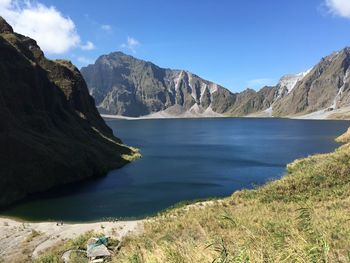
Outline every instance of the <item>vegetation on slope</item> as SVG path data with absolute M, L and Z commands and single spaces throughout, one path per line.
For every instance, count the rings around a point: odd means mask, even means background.
M 308 158 L 297 160 L 287 166 L 287 176 L 279 180 L 271 182 L 254 190 L 245 190 L 234 193 L 231 197 L 225 199 L 200 203 L 171 210 L 145 222 L 143 234 L 128 237 L 123 241 L 120 251 L 113 256 L 112 262 L 146 263 L 167 262 L 173 263 L 192 262 L 308 262 L 350 262 L 350 130 L 338 139 L 345 144 L 332 153 L 316 155 Z
M 121 167 L 141 155 L 138 151 L 125 146 L 119 138 L 115 137 L 112 130 L 106 124 L 97 111 L 94 100 L 89 94 L 85 81 L 77 68 L 68 61 L 60 60 L 55 61 L 47 59 L 41 49 L 34 40 L 14 32 L 11 26 L 0 16 L 0 120 L 0 208 L 5 207 L 33 193 L 47 190 L 57 186 L 79 181 L 88 178 L 105 175 L 109 170 Z

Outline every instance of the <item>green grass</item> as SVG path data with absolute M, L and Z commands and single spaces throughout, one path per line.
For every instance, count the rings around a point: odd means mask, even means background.
M 123 153 L 122 158 L 125 160 L 130 162 L 141 158 L 142 156 L 139 149 L 133 147 L 129 147 L 129 149 L 132 151 L 128 154 L 124 154 Z
M 297 160 L 287 166 L 287 173 L 282 179 L 270 182 L 263 186 L 253 190 L 245 190 L 234 193 L 231 197 L 219 200 L 212 200 L 208 202 L 176 207 L 158 215 L 145 223 L 143 234 L 125 237 L 119 253 L 113 255 L 112 262 L 124 263 L 164 263 L 210 262 L 221 263 L 266 262 L 292 262 L 319 263 L 350 262 L 350 154 L 349 133 L 339 138 L 345 144 L 332 153 L 312 156 L 308 158 Z
M 35 238 L 41 235 L 42 235 L 42 233 L 35 230 L 32 230 L 30 234 L 26 239 L 26 242 L 30 243 L 28 242 L 30 242 Z
M 69 240 L 49 249 L 49 250 L 36 260 L 33 262 L 38 263 L 57 263 L 62 262 L 61 258 L 64 252 L 74 249 L 79 249 L 83 250 L 86 249 L 86 244 L 89 239 L 93 236 L 95 236 L 93 232 L 88 232 L 84 234 L 73 240 Z M 76 253 L 72 253 L 71 257 L 72 259 L 71 263 L 72 262 L 88 262 L 86 257 L 83 255 Z

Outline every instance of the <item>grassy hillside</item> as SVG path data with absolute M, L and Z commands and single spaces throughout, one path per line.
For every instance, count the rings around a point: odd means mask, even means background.
M 145 263 L 155 263 L 168 262 L 172 263 L 195 262 L 239 263 L 248 262 L 350 262 L 350 131 L 337 139 L 345 144 L 332 153 L 317 155 L 308 158 L 297 160 L 288 165 L 286 176 L 279 180 L 271 182 L 257 189 L 240 191 L 225 199 L 196 204 L 170 210 L 146 222 L 143 234 L 129 237 L 123 241 L 120 251 L 113 256 L 112 262 Z M 85 262 L 82 258 L 75 258 L 76 262 Z

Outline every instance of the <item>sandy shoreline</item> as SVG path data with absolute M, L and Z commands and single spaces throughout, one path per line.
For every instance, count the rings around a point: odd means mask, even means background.
M 57 225 L 57 222 L 44 222 L 36 223 L 20 221 L 9 218 L 0 218 L 0 262 L 25 262 L 29 259 L 35 259 L 48 248 L 52 247 L 61 242 L 66 240 L 73 239 L 87 232 L 92 231 L 100 233 L 111 237 L 120 240 L 128 234 L 141 232 L 143 227 L 143 220 L 109 222 L 111 221 L 87 223 L 65 223 L 62 225 Z
M 56 221 L 48 222 L 30 222 L 19 219 L 4 217 L 0 217 L 0 262 L 28 262 L 39 257 L 42 253 L 60 243 L 74 239 L 90 231 L 105 235 L 120 241 L 125 237 L 131 234 L 137 234 L 142 233 L 145 222 L 154 220 L 153 218 L 127 221 L 105 221 L 82 223 L 63 223 L 63 225 Z M 217 202 L 222 202 L 219 200 L 210 200 L 206 201 L 200 201 L 186 205 L 182 208 L 186 211 L 190 209 L 202 209 Z
M 271 116 L 264 112 L 259 112 L 257 113 L 251 114 L 244 116 L 239 117 L 221 116 L 206 116 L 200 115 L 188 116 L 178 115 L 180 116 L 173 115 L 156 113 L 151 115 L 147 115 L 139 117 L 130 117 L 119 115 L 115 115 L 101 114 L 102 117 L 106 119 L 134 120 L 143 120 L 166 119 L 199 119 L 222 118 L 265 118 L 269 119 L 274 118 L 278 118 Z M 295 116 L 277 117 L 279 118 L 296 120 L 300 119 L 305 120 L 348 120 L 350 117 L 350 107 L 345 107 L 347 108 L 338 109 L 331 111 L 326 109 L 311 113 L 305 115 Z
M 115 115 L 101 114 L 102 117 L 106 119 L 112 119 L 131 120 L 147 120 L 166 119 L 202 119 L 221 118 L 229 118 L 231 117 L 223 116 L 213 116 L 193 115 L 187 116 L 181 115 L 177 116 L 173 115 L 166 115 L 160 114 L 154 113 L 156 114 L 142 116 L 138 117 L 131 117 L 120 115 Z

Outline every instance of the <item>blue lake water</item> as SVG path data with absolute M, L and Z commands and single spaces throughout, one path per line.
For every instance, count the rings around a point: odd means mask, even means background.
M 18 204 L 2 212 L 3 215 L 14 216 L 29 220 L 93 221 L 109 218 L 138 218 L 154 214 L 181 201 L 215 197 L 228 196 L 236 190 L 262 184 L 269 180 L 278 178 L 284 174 L 286 164 L 298 158 L 317 153 L 330 152 L 338 146 L 333 139 L 348 129 L 349 121 L 313 121 L 301 120 L 226 118 L 224 119 L 186 119 L 164 120 L 107 120 L 108 125 L 113 128 L 115 134 L 127 144 L 140 148 L 143 158 L 132 163 L 118 170 L 111 171 L 106 177 L 73 185 L 44 194 L 38 198 Z

